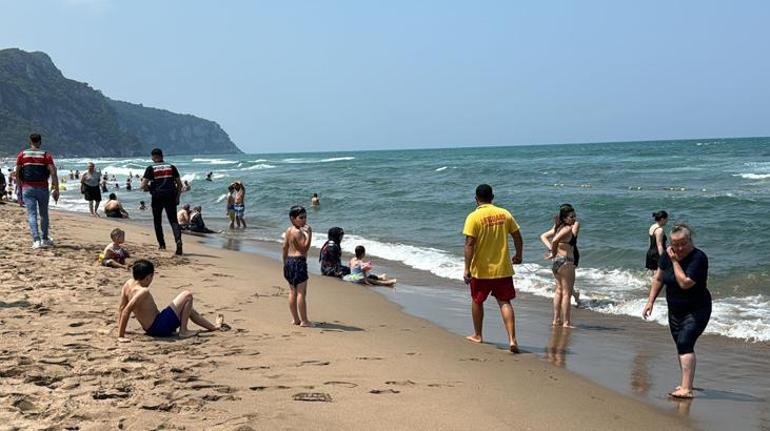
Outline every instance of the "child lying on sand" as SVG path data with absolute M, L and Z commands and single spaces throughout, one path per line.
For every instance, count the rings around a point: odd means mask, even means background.
M 228 330 L 229 326 L 224 323 L 224 319 L 221 314 L 217 317 L 216 324 L 213 324 L 199 314 L 193 307 L 193 296 L 189 291 L 183 291 L 166 308 L 159 312 L 153 297 L 148 288 L 154 278 L 154 266 L 150 261 L 142 259 L 135 262 L 132 269 L 134 278 L 127 280 L 122 289 L 118 325 L 118 339 L 122 342 L 128 341 L 124 336 L 128 321 L 132 312 L 147 334 L 151 336 L 162 337 L 173 335 L 179 327 L 178 337 L 185 338 L 197 335 L 199 331 L 190 331 L 187 327 L 189 319 L 209 331 Z
M 125 242 L 125 232 L 119 228 L 115 228 L 111 232 L 110 236 L 112 240 L 112 243 L 108 244 L 100 255 L 98 260 L 101 265 L 107 267 L 127 269 L 126 259 L 130 256 L 129 252 L 121 245 Z

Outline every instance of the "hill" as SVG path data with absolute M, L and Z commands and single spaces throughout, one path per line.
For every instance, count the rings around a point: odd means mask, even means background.
M 44 147 L 59 157 L 91 156 L 95 157 L 147 155 L 151 147 L 160 146 L 168 154 L 225 154 L 241 152 L 217 123 L 196 117 L 110 99 L 87 84 L 66 78 L 44 52 L 27 52 L 17 49 L 0 49 L 0 154 L 13 155 L 26 145 L 27 136 L 34 131 L 43 134 Z

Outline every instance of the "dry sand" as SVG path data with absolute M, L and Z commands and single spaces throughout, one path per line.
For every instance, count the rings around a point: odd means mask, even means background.
M 273 429 L 522 429 L 575 430 L 688 429 L 688 423 L 633 399 L 619 395 L 528 354 L 514 355 L 490 345 L 475 345 L 435 325 L 401 312 L 397 306 L 371 290 L 311 274 L 308 291 L 309 317 L 320 324 L 317 328 L 299 328 L 290 324 L 286 288 L 279 262 L 249 254 L 196 245 L 194 237 L 185 236 L 185 257 L 158 251 L 150 228 L 76 214 L 52 212 L 52 234 L 57 247 L 32 251 L 24 210 L 14 205 L 0 205 L 0 418 L 0 429 L 223 429 L 228 430 Z M 190 339 L 154 339 L 145 335 L 134 319 L 129 324 L 126 344 L 116 342 L 118 293 L 129 272 L 95 266 L 96 255 L 109 241 L 109 230 L 119 224 L 127 231 L 127 246 L 135 257 L 150 258 L 158 267 L 151 290 L 161 307 L 182 290 L 194 292 L 196 309 L 211 319 L 222 312 L 233 328 L 230 332 L 209 333 Z M 500 319 L 490 306 L 487 318 Z

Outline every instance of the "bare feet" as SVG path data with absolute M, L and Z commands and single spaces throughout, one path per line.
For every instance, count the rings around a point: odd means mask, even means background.
M 517 344 L 513 344 L 509 346 L 509 351 L 514 354 L 516 354 L 520 353 L 519 349 Z
M 569 322 L 565 322 L 562 326 L 562 327 L 567 328 L 575 328 L 575 326 L 574 326 Z
M 555 320 L 552 322 L 552 326 L 554 327 L 563 325 L 562 324 L 561 321 Z
M 668 395 L 673 398 L 682 399 L 691 399 L 694 397 L 693 392 L 692 390 L 687 390 L 683 388 L 679 387 L 677 387 L 677 389 L 669 393 Z
M 315 325 L 313 322 L 309 321 L 304 321 L 299 323 L 299 326 L 304 327 L 315 327 Z
M 300 325 L 301 322 L 297 320 L 294 320 L 290 323 L 293 325 Z
M 198 335 L 198 331 L 192 331 L 186 330 L 188 331 L 182 331 L 180 330 L 178 337 L 181 339 L 193 337 Z
M 478 335 L 471 335 L 464 337 L 468 340 L 475 343 L 482 343 L 483 341 L 482 337 Z
M 227 331 L 231 329 L 230 325 L 224 322 L 224 317 L 222 314 L 218 314 L 215 325 L 220 331 Z

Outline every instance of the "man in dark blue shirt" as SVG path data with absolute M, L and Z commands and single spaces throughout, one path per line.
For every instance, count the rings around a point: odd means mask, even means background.
M 182 255 L 182 246 L 181 231 L 177 217 L 177 207 L 183 187 L 178 170 L 175 166 L 164 161 L 162 149 L 154 148 L 151 153 L 153 164 L 146 168 L 140 188 L 151 193 L 152 198 L 151 205 L 156 236 L 160 249 L 165 249 L 166 247 L 162 226 L 162 213 L 165 209 L 167 218 L 171 226 L 176 244 L 176 255 Z

